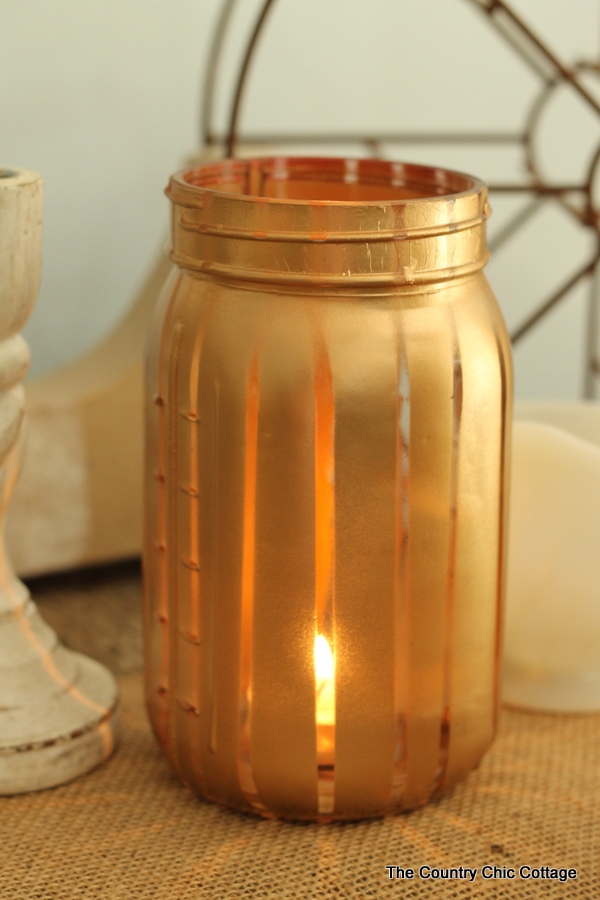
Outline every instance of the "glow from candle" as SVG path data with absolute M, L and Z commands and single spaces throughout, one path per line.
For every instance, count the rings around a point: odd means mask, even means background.
M 334 678 L 335 670 L 333 654 L 328 641 L 322 634 L 316 634 L 314 648 L 314 660 L 316 680 L 316 725 L 335 725 L 335 682 Z

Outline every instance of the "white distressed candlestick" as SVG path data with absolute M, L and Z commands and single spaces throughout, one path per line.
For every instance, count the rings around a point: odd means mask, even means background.
M 111 674 L 98 663 L 63 647 L 52 630 L 42 620 L 24 585 L 15 576 L 1 540 L 0 545 L 0 794 L 14 794 L 53 786 L 77 777 L 106 759 L 114 748 L 117 720 L 117 687 Z M 39 284 L 41 253 L 42 176 L 25 170 L 0 168 L 0 528 L 3 534 L 7 506 L 18 472 L 20 447 L 23 441 L 24 390 L 21 384 L 29 365 L 29 348 L 19 333 L 34 306 Z

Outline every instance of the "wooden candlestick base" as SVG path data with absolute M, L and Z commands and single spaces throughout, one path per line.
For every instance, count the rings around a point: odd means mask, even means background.
M 0 794 L 11 794 L 50 787 L 79 776 L 107 758 L 114 748 L 117 721 L 117 689 L 114 679 L 101 665 L 60 645 L 54 632 L 42 620 L 24 585 L 15 577 L 2 542 L 0 549 Z M 39 286 L 41 238 L 42 180 L 38 174 L 21 170 L 0 169 L 0 526 L 2 530 L 7 507 L 17 475 L 23 432 L 24 393 L 21 383 L 29 366 L 29 350 L 19 333 L 32 309 Z

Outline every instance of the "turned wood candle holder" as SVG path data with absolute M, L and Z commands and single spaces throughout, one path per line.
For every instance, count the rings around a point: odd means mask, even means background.
M 0 794 L 12 794 L 54 786 L 77 777 L 109 757 L 114 747 L 117 721 L 117 689 L 113 677 L 100 664 L 62 646 L 53 631 L 44 623 L 25 586 L 16 578 L 2 542 L 0 546 Z M 29 348 L 19 333 L 31 312 L 38 292 L 41 256 L 42 176 L 25 170 L 0 168 L 0 524 L 3 532 L 6 510 L 18 472 L 20 452 L 24 435 L 24 391 L 22 383 L 29 365 Z

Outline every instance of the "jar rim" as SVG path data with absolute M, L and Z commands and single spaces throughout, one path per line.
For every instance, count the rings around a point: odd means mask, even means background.
M 295 283 L 368 284 L 412 284 L 453 278 L 480 270 L 488 258 L 484 224 L 490 213 L 485 184 L 475 177 L 437 167 L 375 159 L 350 160 L 336 157 L 278 157 L 226 159 L 189 167 L 172 176 L 166 193 L 172 203 L 172 259 L 183 268 L 241 279 Z
M 196 192 L 247 202 L 266 202 L 276 205 L 304 206 L 323 205 L 344 209 L 381 207 L 382 203 L 388 206 L 421 205 L 442 200 L 449 203 L 487 191 L 483 180 L 462 172 L 442 167 L 373 158 L 293 156 L 281 155 L 249 158 L 227 158 L 200 164 L 180 170 L 172 176 L 167 195 L 178 187 L 193 196 Z M 306 183 L 311 174 L 322 185 L 336 185 L 351 194 L 378 188 L 382 195 L 374 198 L 303 197 L 264 195 L 265 185 L 272 190 L 294 183 Z M 246 189 L 226 190 L 219 186 L 228 183 Z M 382 189 L 391 188 L 387 197 Z

